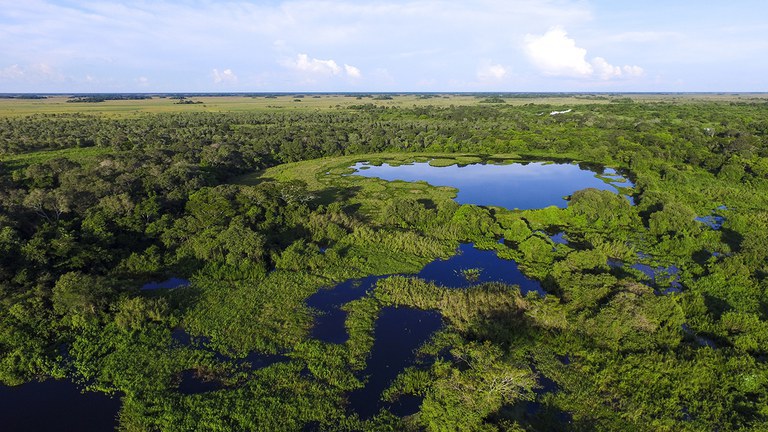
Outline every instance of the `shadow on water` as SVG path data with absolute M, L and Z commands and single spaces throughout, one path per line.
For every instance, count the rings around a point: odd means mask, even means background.
M 538 281 L 527 278 L 519 269 L 517 263 L 513 260 L 500 259 L 494 251 L 477 249 L 470 243 L 460 244 L 457 254 L 445 260 L 436 260 L 428 264 L 419 272 L 417 276 L 435 284 L 453 288 L 465 288 L 472 284 L 478 284 L 488 282 L 501 282 L 507 284 L 516 284 L 520 286 L 521 293 L 524 295 L 533 290 L 542 296 L 546 294 Z M 469 282 L 461 270 L 480 269 L 479 276 Z
M 222 389 L 224 386 L 222 382 L 216 378 L 207 376 L 199 371 L 194 369 L 190 369 L 182 372 L 179 377 L 178 391 L 183 394 L 187 395 L 200 394 Z
M 385 407 L 398 416 L 409 415 L 417 412 L 422 400 L 417 397 L 403 397 L 391 405 L 380 402 L 381 393 L 389 386 L 396 376 L 415 361 L 414 351 L 429 339 L 431 334 L 441 327 L 441 316 L 438 312 L 404 308 L 387 307 L 381 311 L 374 328 L 374 344 L 363 375 L 367 377 L 366 387 L 349 394 L 350 409 L 364 418 L 370 417 Z M 525 277 L 514 261 L 499 258 L 495 252 L 476 249 L 471 243 L 460 244 L 456 255 L 444 260 L 437 259 L 424 267 L 416 276 L 445 287 L 459 289 L 486 282 L 499 282 L 519 285 L 523 295 L 533 290 L 543 297 L 545 293 L 539 282 Z M 372 276 L 365 278 L 345 281 L 329 289 L 322 289 L 307 299 L 308 306 L 318 311 L 312 331 L 312 337 L 328 343 L 342 344 L 349 338 L 345 327 L 346 312 L 341 309 L 343 305 L 363 297 L 373 290 L 377 281 L 389 276 Z M 477 278 L 469 282 L 461 270 L 481 269 Z
M 645 277 L 645 280 L 640 280 L 640 282 L 652 288 L 657 295 L 664 295 L 682 292 L 682 286 L 679 280 L 680 269 L 674 265 L 654 267 L 644 263 L 639 262 L 635 262 L 628 267 L 639 272 Z M 624 262 L 620 260 L 609 258 L 607 264 L 613 271 L 625 277 L 633 274 L 624 268 Z M 647 254 L 638 253 L 638 259 L 644 259 L 649 258 Z
M 499 258 L 495 252 L 476 249 L 470 242 L 459 245 L 457 254 L 445 260 L 438 259 L 426 265 L 416 276 L 439 285 L 451 288 L 465 288 L 473 284 L 489 282 L 499 282 L 519 285 L 523 296 L 532 290 L 544 297 L 545 292 L 538 281 L 526 277 L 519 269 L 515 261 Z M 390 276 L 373 276 L 345 281 L 329 289 L 322 289 L 307 299 L 306 305 L 320 312 L 315 319 L 315 324 L 311 332 L 312 337 L 328 343 L 344 343 L 348 338 L 345 326 L 346 314 L 341 308 L 344 304 L 361 298 L 374 289 L 376 281 Z M 469 269 L 480 269 L 478 278 L 470 282 L 461 271 Z
M 515 419 L 522 425 L 530 426 L 525 430 L 538 430 L 542 431 L 559 430 L 569 430 L 573 420 L 572 416 L 568 413 L 553 405 L 547 401 L 547 396 L 561 390 L 555 381 L 544 375 L 532 364 L 532 369 L 538 376 L 539 387 L 534 390 L 534 400 L 505 407 L 498 413 L 502 416 Z
M 159 282 L 150 282 L 145 284 L 140 288 L 143 290 L 168 289 L 183 287 L 190 285 L 190 281 L 186 279 L 176 277 L 172 277 L 167 280 Z
M 569 243 L 568 239 L 566 237 L 566 233 L 561 231 L 554 234 L 550 236 L 550 238 L 555 244 L 559 244 L 568 245 Z
M 346 312 L 340 308 L 345 304 L 362 297 L 373 289 L 375 283 L 383 276 L 372 276 L 367 278 L 349 280 L 341 283 L 330 289 L 324 289 L 308 298 L 306 304 L 310 307 L 322 312 L 315 319 L 315 324 L 312 329 L 311 336 L 324 342 L 340 344 L 346 342 L 348 335 L 345 328 Z
M 364 418 L 370 418 L 386 405 L 380 401 L 381 394 L 391 383 L 399 373 L 415 361 L 415 352 L 442 324 L 442 318 L 438 312 L 404 308 L 387 307 L 382 309 L 375 325 L 374 335 L 375 341 L 364 373 L 368 378 L 365 388 L 352 392 L 349 396 L 350 408 Z M 421 403 L 421 398 L 402 398 L 398 403 L 387 406 L 394 414 L 403 416 L 417 412 Z
M 120 407 L 120 400 L 101 393 L 88 392 L 82 393 L 76 384 L 66 380 L 49 380 L 42 382 L 34 382 L 15 387 L 0 386 L 0 425 L 4 431 L 76 431 L 80 432 L 95 431 L 101 432 L 115 430 L 117 423 L 116 417 Z
M 224 362 L 232 362 L 242 370 L 248 370 L 252 371 L 260 369 L 289 360 L 287 356 L 279 354 L 267 354 L 254 351 L 243 358 L 234 358 L 221 353 L 211 348 L 209 339 L 205 337 L 194 337 L 182 329 L 178 328 L 173 330 L 171 335 L 174 342 L 182 346 L 210 352 L 217 361 Z M 209 376 L 200 371 L 193 368 L 180 372 L 177 390 L 184 395 L 204 393 L 224 388 L 223 382 L 213 376 Z

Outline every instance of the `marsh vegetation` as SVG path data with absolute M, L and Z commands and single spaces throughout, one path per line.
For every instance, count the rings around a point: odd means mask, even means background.
M 115 397 L 115 426 L 125 431 L 248 430 L 758 430 L 768 427 L 768 298 L 768 124 L 765 101 L 579 101 L 578 106 L 505 98 L 508 103 L 438 103 L 402 104 L 398 95 L 391 100 L 359 100 L 318 110 L 306 108 L 324 99 L 307 98 L 294 109 L 235 110 L 229 113 L 185 110 L 127 115 L 66 113 L 0 117 L 0 371 L 1 401 L 13 400 L 14 391 L 68 380 L 79 388 Z M 458 180 L 473 167 L 570 167 L 590 180 L 547 195 L 534 184 L 483 189 L 503 197 L 530 192 L 547 200 L 532 205 L 462 201 L 462 185 L 417 178 L 387 181 L 375 169 L 423 167 L 426 163 Z M 78 398 L 65 396 L 55 402 L 67 406 Z

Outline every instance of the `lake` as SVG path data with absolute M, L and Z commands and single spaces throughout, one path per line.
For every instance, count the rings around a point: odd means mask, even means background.
M 352 166 L 356 175 L 392 181 L 398 180 L 411 182 L 424 181 L 434 186 L 449 186 L 458 189 L 456 200 L 459 204 L 469 204 L 504 207 L 510 209 L 534 209 L 547 207 L 552 205 L 562 208 L 567 206 L 566 198 L 578 190 L 589 188 L 612 191 L 618 193 L 624 188 L 634 188 L 633 183 L 610 168 L 597 171 L 587 169 L 575 164 L 565 164 L 542 162 L 499 164 L 472 164 L 463 166 L 455 165 L 444 167 L 434 167 L 425 162 L 393 166 L 388 164 L 377 165 L 361 162 Z

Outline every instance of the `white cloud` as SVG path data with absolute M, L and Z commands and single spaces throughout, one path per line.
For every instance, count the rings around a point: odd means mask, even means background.
M 644 70 L 638 66 L 614 66 L 602 57 L 594 57 L 591 61 L 587 61 L 587 50 L 577 46 L 576 41 L 568 36 L 566 31 L 559 26 L 551 29 L 543 35 L 539 36 L 528 34 L 525 38 L 525 51 L 530 61 L 544 74 L 550 76 L 560 76 L 580 78 L 589 78 L 596 77 L 603 80 L 626 77 L 637 77 L 644 74 Z
M 576 41 L 568 37 L 566 31 L 559 27 L 555 27 L 540 37 L 529 34 L 525 36 L 525 51 L 532 63 L 546 75 L 555 76 L 587 77 L 593 74 L 593 67 L 586 59 L 587 50 L 576 46 Z
M 136 78 L 136 83 L 140 86 L 145 86 L 149 85 L 150 82 L 148 78 L 144 76 L 143 76 Z
M 296 59 L 285 62 L 284 65 L 302 72 L 308 72 L 313 74 L 330 75 L 338 75 L 342 70 L 334 60 L 322 60 L 314 58 L 309 58 L 308 54 L 298 54 Z
M 477 72 L 477 77 L 480 81 L 484 82 L 493 81 L 499 81 L 505 78 L 508 74 L 507 69 L 503 66 L 499 64 L 487 64 L 480 67 Z
M 356 79 L 361 77 L 361 72 L 359 68 L 346 64 L 344 66 L 346 74 L 351 78 L 355 78 Z
M 604 58 L 600 57 L 595 57 L 592 61 L 593 68 L 597 76 L 602 79 L 606 80 L 622 76 L 622 67 L 614 66 L 608 63 Z
M 639 66 L 632 66 L 626 65 L 622 67 L 624 74 L 630 77 L 637 77 L 642 76 L 646 73 L 645 72 L 643 68 Z
M 639 77 L 644 75 L 644 69 L 638 66 L 632 66 L 626 65 L 622 67 L 612 65 L 603 58 L 601 57 L 596 57 L 591 61 L 598 78 L 605 80 L 609 80 L 614 78 L 618 78 L 625 77 L 623 78 Z
M 362 74 L 360 69 L 354 66 L 345 63 L 343 68 L 333 59 L 324 60 L 315 58 L 310 58 L 308 54 L 300 53 L 295 58 L 285 60 L 281 62 L 283 66 L 297 71 L 307 75 L 318 76 L 327 76 L 325 77 L 345 75 L 350 78 L 360 78 Z
M 220 71 L 217 69 L 213 69 L 212 74 L 214 84 L 234 84 L 238 82 L 238 78 L 231 69 L 227 69 Z

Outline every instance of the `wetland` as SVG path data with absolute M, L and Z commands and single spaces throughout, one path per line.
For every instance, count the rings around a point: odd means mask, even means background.
M 331 431 L 428 430 L 528 431 L 549 430 L 759 430 L 768 426 L 767 374 L 768 172 L 764 101 L 730 102 L 659 97 L 651 103 L 632 97 L 533 99 L 507 97 L 509 104 L 479 104 L 485 97 L 447 95 L 432 106 L 427 99 L 394 95 L 388 100 L 312 98 L 312 106 L 290 110 L 290 97 L 260 102 L 260 110 L 212 111 L 202 106 L 165 107 L 160 99 L 133 102 L 158 108 L 119 117 L 90 106 L 81 114 L 73 103 L 57 114 L 0 116 L 0 371 L 3 424 L 30 431 L 70 426 L 79 430 L 240 430 Z

